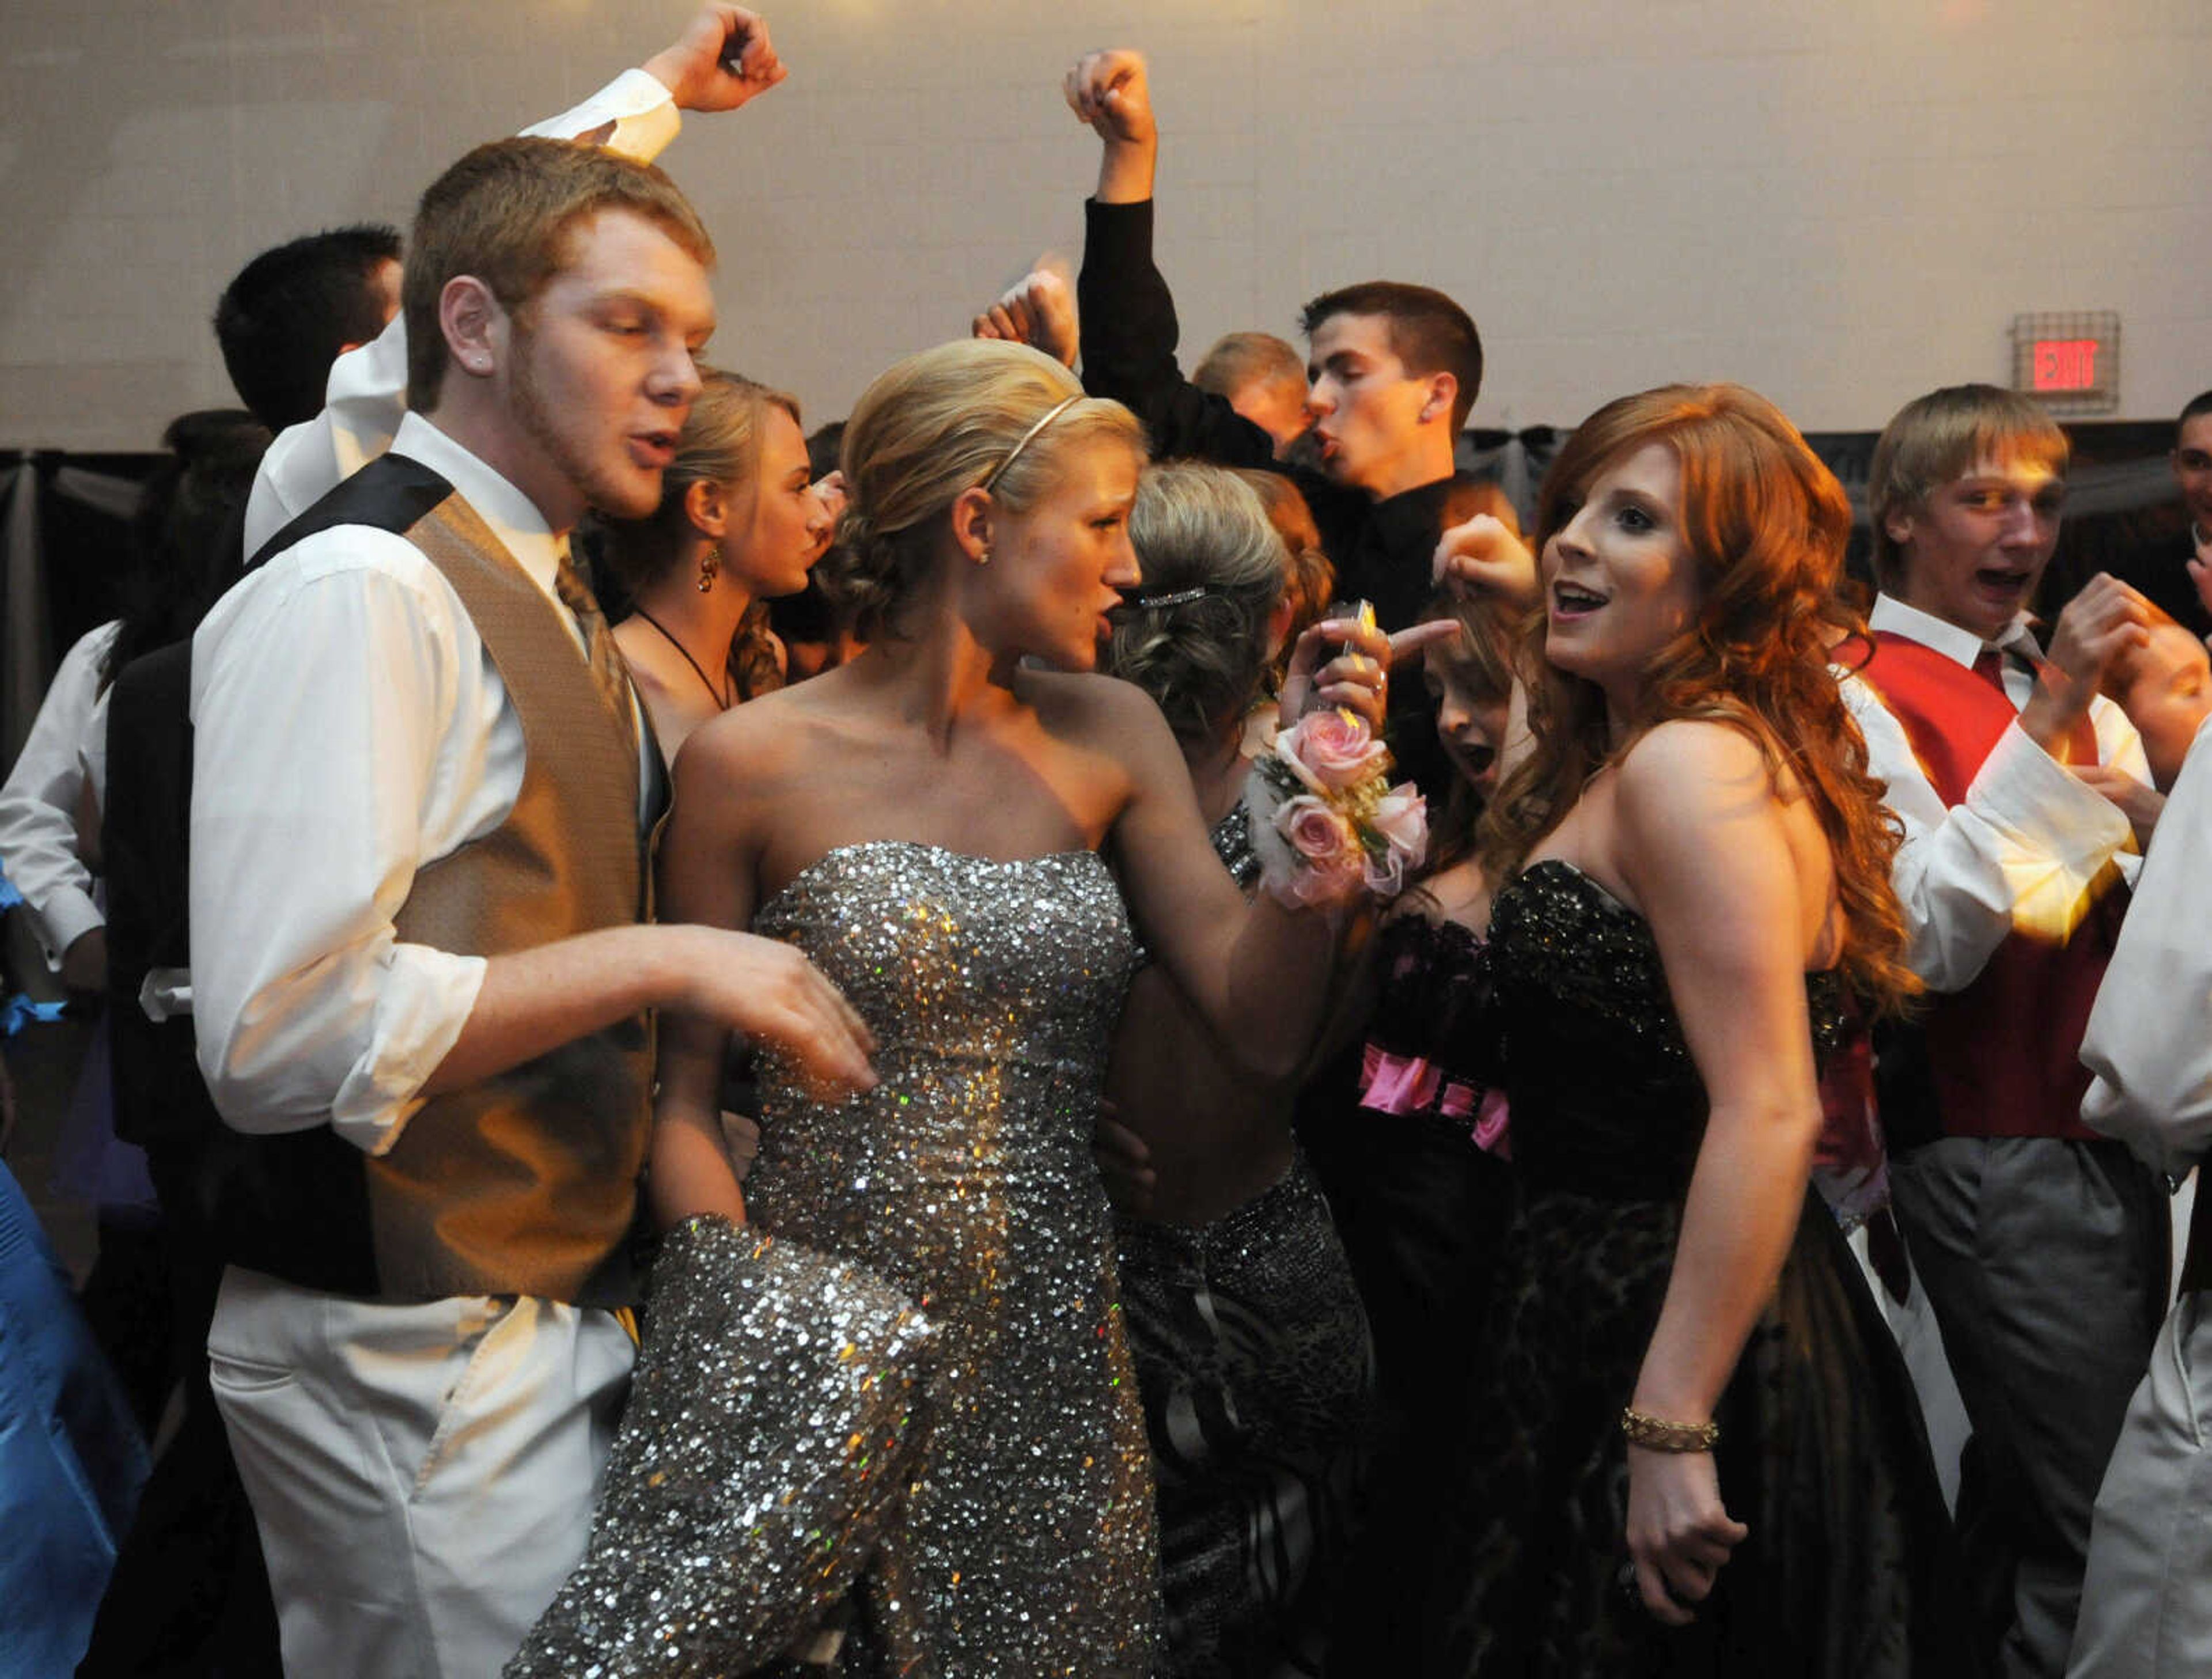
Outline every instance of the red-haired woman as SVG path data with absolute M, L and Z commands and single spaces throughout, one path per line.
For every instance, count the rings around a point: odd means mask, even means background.
M 1872 1010 L 1895 1008 L 1911 987 L 1887 866 L 1894 843 L 1826 660 L 1844 612 L 1834 595 L 1850 516 L 1841 489 L 1778 410 L 1740 386 L 1667 387 L 1608 404 L 1573 435 L 1545 481 L 1537 528 L 1542 614 L 1525 648 L 1534 747 L 1492 803 L 1485 852 L 1499 890 L 1490 927 L 1489 969 L 1521 1196 L 1473 1401 L 1462 1526 L 1443 1547 L 1438 1673 L 1881 1675 L 1973 1670 L 1949 1622 L 1948 1528 L 1903 1367 L 1832 1221 L 1807 1187 L 1820 1114 L 1815 1064 L 1850 990 Z

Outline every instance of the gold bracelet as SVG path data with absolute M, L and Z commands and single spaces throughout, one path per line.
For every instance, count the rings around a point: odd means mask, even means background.
M 1721 1433 L 1716 1422 L 1694 1423 L 1667 1420 L 1626 1407 L 1620 1414 L 1620 1426 L 1627 1444 L 1663 1453 L 1711 1452 L 1717 1445 Z

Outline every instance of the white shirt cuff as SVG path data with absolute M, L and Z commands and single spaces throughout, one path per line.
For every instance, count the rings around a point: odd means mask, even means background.
M 331 1105 L 331 1124 L 338 1135 L 371 1155 L 382 1155 L 392 1147 L 408 1122 L 427 1100 L 418 1093 L 460 1037 L 480 992 L 488 964 L 483 957 L 455 955 L 422 945 L 395 944 L 389 962 L 380 972 L 370 1043 L 346 1076 Z
M 193 1012 L 190 969 L 177 967 L 149 969 L 143 980 L 138 995 L 139 1008 L 148 1020 L 158 1023 L 174 1018 L 188 1016 Z
M 640 162 L 653 162 L 680 131 L 681 117 L 667 88 L 643 69 L 630 69 L 579 105 L 556 117 L 522 130 L 523 136 L 565 139 L 592 138 L 605 148 Z
M 2078 876 L 2089 877 L 2128 842 L 2133 830 L 2120 809 L 2054 759 L 2016 724 L 2006 729 L 1984 761 L 1968 789 L 1966 803 L 2016 844 L 2050 857 Z
M 2106 1136 L 2124 1142 L 2140 1160 L 2171 1180 L 2179 1181 L 2197 1165 L 2203 1159 L 2204 1139 L 2197 1135 L 2178 1135 L 2172 1128 L 2148 1119 L 2116 1087 L 2101 1076 L 2093 1078 L 2081 1110 L 2082 1122 Z
M 72 886 L 56 891 L 32 911 L 32 920 L 48 966 L 58 972 L 65 952 L 81 936 L 105 926 L 105 916 L 90 895 Z

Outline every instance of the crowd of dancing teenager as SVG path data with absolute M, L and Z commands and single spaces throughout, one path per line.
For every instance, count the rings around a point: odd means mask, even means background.
M 65 978 L 108 998 L 113 1140 L 159 1195 L 182 1397 L 118 1509 L 55 1496 L 36 1517 L 93 1583 L 81 1607 L 41 1603 L 54 1672 L 1072 1676 L 2182 1675 L 2212 1659 L 2193 1297 L 2212 1239 L 2171 1287 L 2168 1196 L 2204 1147 L 2212 945 L 2184 859 L 2211 794 L 2186 762 L 2212 697 L 2212 394 L 2183 414 L 2174 458 L 2193 532 L 2155 578 L 2098 575 L 2044 624 L 2030 612 L 2058 534 L 2069 445 L 2033 401 L 1976 384 L 1917 397 L 1881 432 L 1865 495 L 1874 587 L 1846 578 L 1852 505 L 1788 417 L 1739 385 L 1680 383 L 1603 403 L 1549 464 L 1530 522 L 1454 459 L 1483 370 L 1474 322 L 1440 291 L 1368 281 L 1306 306 L 1307 350 L 1236 333 L 1187 379 L 1152 241 L 1158 131 L 1139 54 L 1087 54 L 1062 91 L 1102 143 L 1079 273 L 1042 266 L 810 437 L 797 398 L 743 377 L 743 325 L 716 335 L 713 238 L 654 157 L 688 113 L 739 107 L 785 77 L 760 18 L 711 3 L 671 47 L 558 119 L 470 152 L 428 189 L 404 246 L 358 228 L 270 252 L 234 282 L 217 324 L 251 415 L 187 417 L 137 527 L 158 592 L 73 651 L 0 801 L 0 854 Z M 1962 1410 L 1965 1451 L 1941 1465 L 1923 1418 Z

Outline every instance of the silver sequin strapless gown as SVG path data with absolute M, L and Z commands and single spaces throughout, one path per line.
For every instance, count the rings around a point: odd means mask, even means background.
M 846 994 L 878 1037 L 876 1090 L 833 1107 L 811 1100 L 772 1063 L 761 1072 L 761 1152 L 745 1188 L 749 1218 L 769 1230 L 858 1260 L 908 1292 L 941 1328 L 940 1411 L 927 1467 L 882 1556 L 870 1606 L 890 1670 L 951 1676 L 1142 1676 L 1149 1670 L 1158 1616 L 1152 1485 L 1146 1434 L 1117 1304 L 1110 1216 L 1091 1150 L 1103 1067 L 1133 964 L 1133 942 L 1116 884 L 1097 854 L 1079 851 L 1001 864 L 921 844 L 887 841 L 833 849 L 759 909 L 753 929 L 799 945 Z

